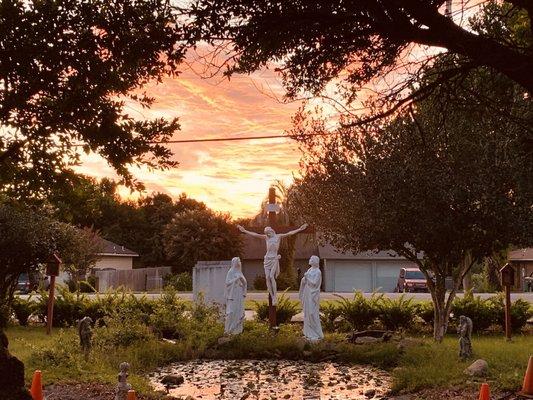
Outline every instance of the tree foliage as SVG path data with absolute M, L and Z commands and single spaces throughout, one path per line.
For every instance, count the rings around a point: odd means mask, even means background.
M 298 184 L 299 203 L 306 218 L 316 224 L 329 240 L 339 247 L 348 250 L 391 249 L 417 264 L 426 275 L 435 305 L 435 337 L 440 340 L 445 331 L 454 296 L 464 276 L 473 264 L 507 248 L 510 244 L 525 246 L 533 244 L 533 181 L 533 160 L 529 149 L 524 146 L 524 120 L 532 121 L 533 108 L 520 87 L 504 76 L 481 67 L 463 79 L 460 86 L 441 85 L 430 97 L 382 124 L 375 123 L 362 129 L 355 126 L 340 128 L 337 135 L 324 138 L 309 138 L 303 145 L 306 150 L 304 177 Z M 325 132 L 324 122 L 299 120 L 293 134 Z M 445 278 L 453 276 L 454 288 L 446 299 Z M 453 56 L 443 56 L 443 63 L 453 62 Z
M 401 106 L 428 95 L 441 83 L 459 77 L 480 66 L 488 67 L 505 75 L 531 94 L 533 93 L 533 47 L 531 18 L 533 7 L 530 2 L 521 0 L 489 1 L 472 5 L 454 3 L 455 8 L 450 16 L 444 15 L 444 0 L 411 0 L 391 1 L 369 0 L 348 1 L 334 0 L 197 0 L 186 10 L 192 18 L 186 30 L 191 44 L 206 40 L 219 48 L 208 61 L 215 62 L 226 54 L 226 73 L 248 73 L 273 64 L 281 72 L 290 98 L 294 98 L 306 92 L 316 95 L 325 94 L 326 85 L 333 81 L 339 82 L 338 93 L 344 96 L 352 113 L 366 96 L 359 91 L 377 78 L 389 77 L 370 87 L 379 92 L 378 101 L 371 104 L 370 117 L 350 121 L 359 124 L 390 113 Z M 438 55 L 438 48 L 460 56 L 461 62 L 446 69 L 433 69 L 434 79 L 425 86 L 417 85 L 417 80 Z M 466 24 L 474 7 L 481 7 L 484 21 L 473 20 Z
M 210 210 L 188 210 L 177 214 L 171 223 L 167 225 L 165 232 L 165 249 L 175 267 L 175 272 L 191 271 L 197 261 L 227 260 L 240 255 L 241 247 L 240 235 L 232 223 L 229 215 L 217 213 Z
M 80 242 L 75 228 L 67 224 L 61 223 L 51 218 L 45 212 L 32 210 L 13 202 L 2 200 L 0 204 L 0 311 L 7 308 L 12 298 L 20 274 L 38 270 L 41 264 L 46 262 L 52 254 L 57 253 L 66 259 L 73 258 L 73 254 L 78 250 L 74 244 Z
M 140 187 L 128 170 L 130 165 L 146 165 L 150 167 L 170 167 L 176 164 L 171 159 L 172 152 L 162 144 L 179 128 L 177 120 L 135 120 L 124 110 L 128 102 L 148 107 L 154 100 L 140 91 L 143 85 L 166 74 L 174 74 L 183 56 L 178 31 L 171 26 L 177 18 L 169 0 L 136 0 L 30 1 L 12 0 L 0 4 L 0 122 L 2 133 L 0 137 L 0 189 L 12 195 L 41 195 L 62 177 L 61 173 L 79 160 L 80 150 L 99 154 L 112 166 L 128 185 Z

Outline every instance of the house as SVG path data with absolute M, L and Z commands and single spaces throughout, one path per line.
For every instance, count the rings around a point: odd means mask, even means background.
M 515 278 L 516 283 L 513 289 L 515 290 L 522 291 L 533 290 L 533 248 L 524 248 L 516 250 L 510 252 L 508 256 L 509 261 L 515 268 L 516 273 Z
M 133 269 L 133 259 L 140 255 L 125 247 L 104 239 L 101 239 L 102 243 L 102 251 L 98 255 L 99 257 L 93 268 L 96 270 L 112 269 L 117 270 L 129 270 Z
M 308 260 L 311 255 L 318 255 L 321 261 L 323 276 L 323 290 L 327 292 L 352 292 L 356 290 L 367 292 L 377 291 L 386 292 L 393 292 L 396 285 L 400 269 L 404 267 L 416 267 L 416 265 L 391 251 L 365 252 L 356 254 L 340 251 L 330 244 L 319 245 L 305 235 L 298 235 L 296 242 L 296 249 L 294 266 L 299 277 L 308 269 Z M 245 236 L 244 241 L 242 261 L 244 274 L 248 282 L 250 288 L 253 288 L 253 282 L 256 276 L 264 275 L 263 266 L 263 259 L 266 249 L 264 241 Z

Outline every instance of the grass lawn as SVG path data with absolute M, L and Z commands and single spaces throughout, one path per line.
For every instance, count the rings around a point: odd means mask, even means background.
M 393 389 L 397 392 L 401 391 L 412 392 L 427 388 L 438 388 L 476 386 L 482 381 L 488 380 L 494 389 L 513 390 L 520 388 L 528 358 L 533 352 L 533 336 L 516 336 L 510 344 L 500 336 L 478 336 L 473 339 L 475 358 L 484 358 L 489 364 L 489 376 L 483 380 L 467 377 L 462 373 L 469 363 L 457 360 L 458 342 L 456 336 L 448 336 L 442 344 L 436 344 L 430 339 L 419 338 L 400 353 L 395 343 L 359 346 L 344 343 L 338 335 L 330 335 L 320 344 L 303 347 L 299 335 L 299 327 L 285 327 L 276 335 L 270 334 L 264 325 L 248 321 L 244 334 L 220 347 L 198 341 L 185 339 L 175 344 L 152 341 L 137 343 L 130 346 L 103 350 L 96 347 L 88 363 L 78 351 L 76 329 L 55 329 L 51 336 L 47 336 L 43 327 L 10 327 L 7 331 L 10 342 L 10 351 L 25 363 L 28 383 L 34 369 L 42 369 L 45 383 L 86 382 L 96 381 L 115 384 L 119 362 L 128 361 L 132 366 L 130 381 L 139 392 L 151 392 L 147 381 L 143 376 L 158 367 L 174 361 L 195 358 L 255 358 L 284 357 L 294 359 L 306 358 L 311 359 L 325 349 L 336 349 L 340 361 L 359 363 L 369 363 L 389 370 L 393 377 Z

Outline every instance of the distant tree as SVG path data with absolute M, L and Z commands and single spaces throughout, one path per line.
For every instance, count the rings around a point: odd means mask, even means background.
M 21 273 L 29 273 L 38 269 L 39 265 L 47 261 L 53 253 L 57 253 L 61 256 L 69 248 L 73 251 L 72 244 L 76 239 L 77 232 L 75 228 L 67 224 L 61 223 L 49 217 L 46 213 L 34 211 L 7 200 L 1 200 L 0 205 L 0 312 L 6 312 L 12 300 L 18 279 Z
M 216 213 L 210 210 L 193 209 L 184 211 L 178 214 L 166 228 L 165 233 L 165 245 L 166 251 L 174 267 L 172 272 L 191 272 L 197 261 L 228 260 L 241 254 L 241 242 L 240 235 L 227 214 Z
M 206 210 L 205 204 L 189 198 L 184 194 L 180 195 L 179 199 L 175 201 L 167 194 L 157 193 L 141 199 L 138 201 L 138 207 L 142 220 L 142 226 L 135 228 L 141 233 L 138 245 L 134 246 L 141 255 L 141 260 L 144 265 L 154 267 L 168 265 L 170 261 L 164 245 L 165 230 L 177 214 L 190 210 Z
M 352 1 L 334 0 L 196 0 L 183 10 L 191 17 L 185 31 L 191 44 L 208 42 L 219 47 L 209 62 L 218 64 L 226 74 L 251 72 L 272 65 L 282 74 L 289 98 L 294 99 L 306 95 L 325 95 L 326 84 L 338 81 L 338 90 L 334 105 L 341 99 L 345 100 L 339 110 L 360 117 L 351 119 L 350 124 L 363 124 L 387 115 L 404 106 L 433 92 L 441 83 L 461 77 L 480 66 L 492 68 L 521 86 L 523 90 L 533 96 L 533 53 L 532 28 L 533 3 L 525 0 L 512 0 L 476 2 L 453 2 L 453 12 L 447 16 L 444 10 L 445 0 L 409 0 L 393 1 L 371 0 Z M 421 86 L 418 81 L 421 75 L 433 61 L 441 49 L 445 49 L 451 54 L 460 55 L 461 62 L 444 69 L 433 69 L 434 79 Z M 369 93 L 378 91 L 378 98 L 369 105 L 368 112 L 361 118 L 361 104 Z M 482 9 L 481 17 L 466 23 L 475 6 Z M 377 79 L 379 83 L 364 93 L 359 92 Z
M 373 124 L 364 128 L 352 127 L 341 128 L 335 136 L 309 138 L 304 145 L 306 152 L 304 176 L 298 183 L 298 203 L 306 219 L 313 222 L 328 239 L 341 249 L 357 251 L 377 249 L 384 250 L 391 249 L 418 265 L 426 276 L 435 308 L 434 338 L 440 342 L 445 334 L 453 300 L 463 278 L 474 264 L 507 248 L 510 244 L 525 246 L 533 244 L 533 160 L 523 141 L 524 119 L 533 116 L 532 105 L 521 89 L 506 77 L 487 69 L 481 68 L 472 72 L 463 80 L 460 91 L 441 85 L 433 95 L 383 124 Z M 324 122 L 298 120 L 294 134 L 325 132 Z M 453 277 L 453 287 L 447 296 L 445 282 L 447 277 Z M 503 110 L 507 113 L 507 118 L 500 117 Z
M 127 168 L 131 165 L 166 168 L 177 164 L 171 160 L 172 152 L 162 144 L 180 127 L 176 119 L 135 120 L 125 111 L 126 103 L 135 103 L 142 107 L 148 107 L 155 101 L 139 90 L 150 80 L 160 80 L 164 74 L 175 74 L 183 55 L 177 30 L 171 28 L 176 21 L 176 14 L 170 0 L 111 1 L 105 0 L 57 1 L 15 0 L 2 2 L 0 9 L 0 124 L 2 131 L 0 139 L 0 190 L 13 196 L 41 196 L 64 176 L 60 174 L 78 161 L 80 151 L 97 153 L 111 165 L 127 185 L 141 187 Z
M 104 249 L 102 240 L 98 234 L 93 230 L 89 228 L 78 228 L 65 244 L 61 254 L 64 269 L 68 272 L 76 283 L 79 276 L 86 274 L 89 269 L 93 267 L 99 258 L 98 254 L 103 252 Z

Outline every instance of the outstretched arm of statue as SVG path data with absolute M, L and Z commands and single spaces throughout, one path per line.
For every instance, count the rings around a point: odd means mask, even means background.
M 237 229 L 238 228 L 240 232 L 247 234 L 254 237 L 263 239 L 266 238 L 266 235 L 260 234 L 246 230 L 245 228 L 240 225 L 237 225 Z
M 303 231 L 308 228 L 308 224 L 305 223 L 299 228 L 292 231 L 286 232 L 288 233 L 279 234 L 280 237 L 285 237 L 293 235 Z

